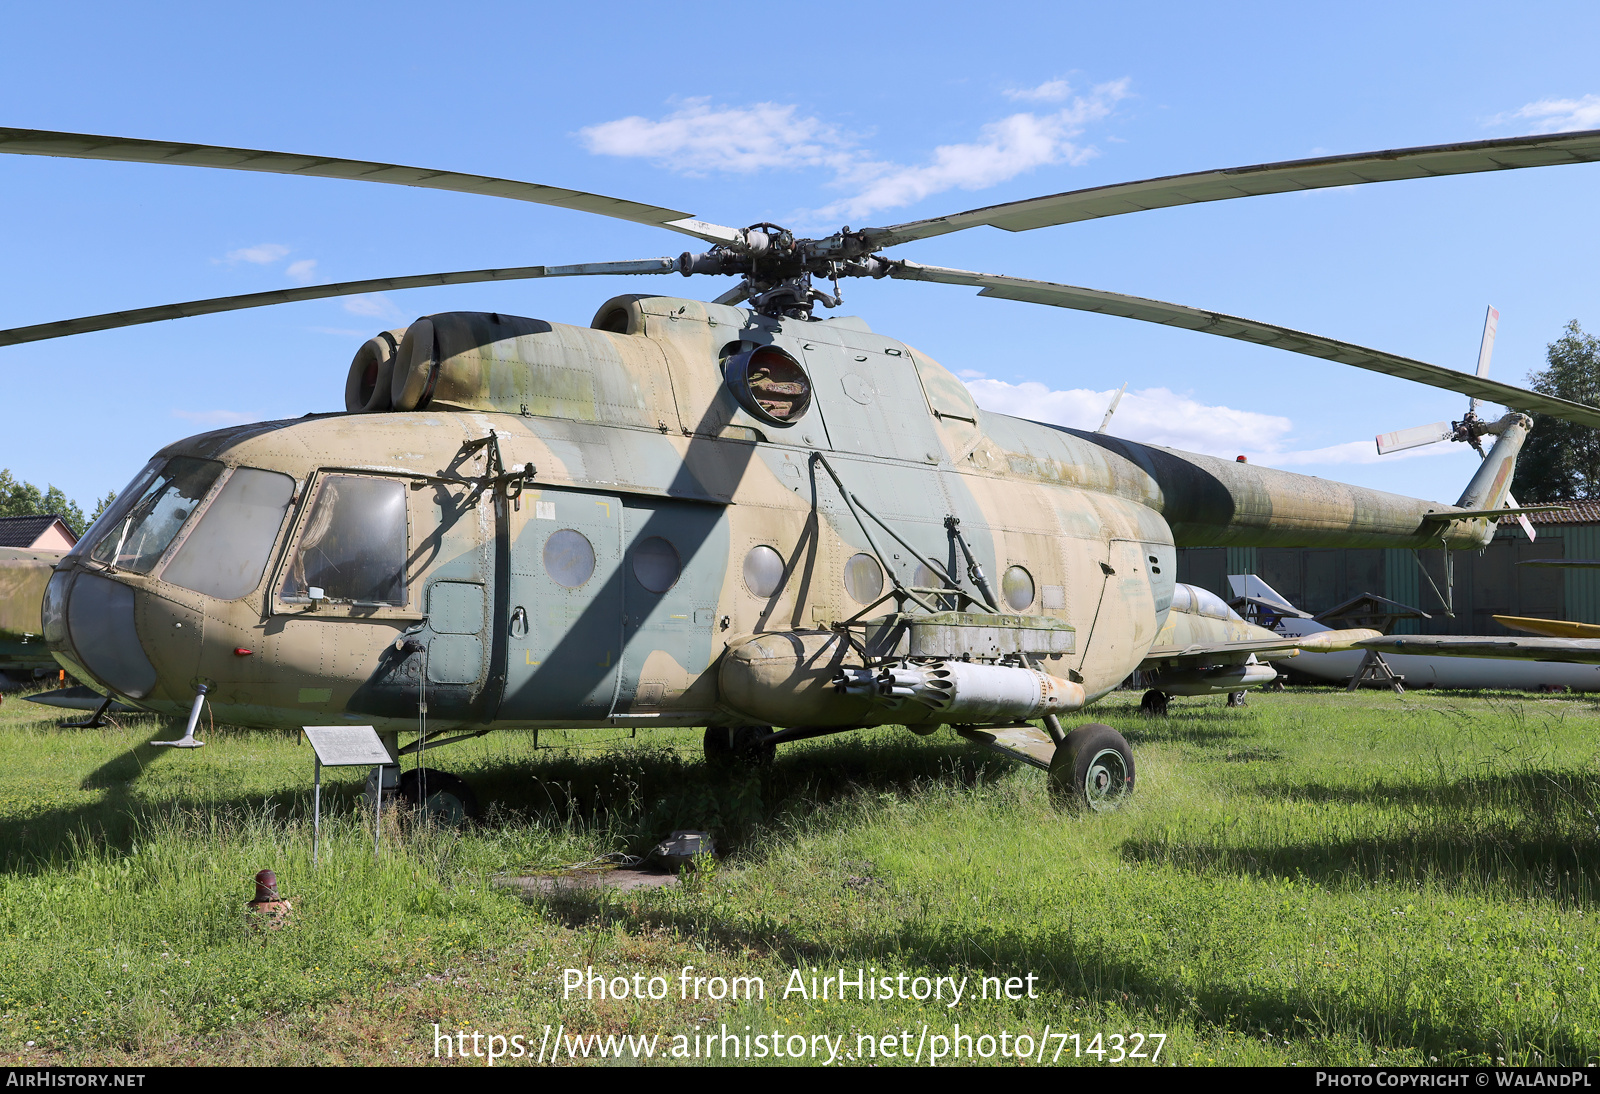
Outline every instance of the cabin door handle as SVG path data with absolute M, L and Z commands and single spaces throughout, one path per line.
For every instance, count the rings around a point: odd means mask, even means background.
M 517 638 L 526 637 L 529 632 L 529 626 L 527 614 L 523 606 L 517 606 L 513 611 L 510 618 L 508 632 L 510 637 Z

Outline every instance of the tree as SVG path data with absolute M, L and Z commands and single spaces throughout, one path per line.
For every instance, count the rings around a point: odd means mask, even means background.
M 0 516 L 58 515 L 71 528 L 75 536 L 81 536 L 87 525 L 81 509 L 55 486 L 50 485 L 43 491 L 33 484 L 17 480 L 8 469 L 0 469 Z M 102 501 L 101 508 L 107 503 Z
M 1534 413 L 1534 425 L 1517 464 L 1514 486 L 1518 502 L 1533 503 L 1600 497 L 1600 430 Z M 1591 405 L 1600 405 L 1600 338 L 1582 331 L 1577 319 L 1568 323 L 1563 336 L 1547 346 L 1548 369 L 1530 374 L 1528 385 L 1533 391 Z

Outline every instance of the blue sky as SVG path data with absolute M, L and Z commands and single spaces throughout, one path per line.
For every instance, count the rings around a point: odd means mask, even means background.
M 526 179 L 661 204 L 732 226 L 771 220 L 811 229 L 891 223 L 1040 194 L 1207 168 L 1600 125 L 1600 10 L 1591 5 L 1350 4 L 1325 15 L 1278 5 L 865 4 L 749 5 L 277 4 L 272 7 L 156 4 L 15 7 L 10 13 L 1 124 L 336 155 Z M 1570 319 L 1600 331 L 1599 164 L 1226 201 L 1015 234 L 983 228 L 900 247 L 894 256 L 1144 295 L 1266 320 L 1463 369 L 1474 367 L 1485 305 L 1502 311 L 1493 375 L 1520 384 Z M 675 255 L 695 241 L 672 233 L 526 203 L 350 182 L 30 157 L 1 157 L 0 327 L 300 283 L 461 269 Z M 1455 445 L 1376 463 L 1367 454 L 1373 434 L 1460 415 L 1464 397 L 1231 340 L 977 296 L 956 286 L 848 282 L 845 308 L 970 378 L 984 405 L 1094 426 L 1115 387 L 1130 385 L 1111 432 L 1452 501 L 1475 461 Z M 261 309 L 0 349 L 6 403 L 0 466 L 86 502 L 122 484 L 162 444 L 218 424 L 338 409 L 349 358 L 365 336 L 435 310 L 486 309 L 583 324 L 610 294 L 651 290 L 710 299 L 724 283 L 671 277 L 450 287 Z

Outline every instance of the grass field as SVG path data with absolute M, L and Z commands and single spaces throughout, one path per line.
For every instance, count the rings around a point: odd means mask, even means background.
M 492 810 L 466 832 L 389 824 L 378 857 L 356 811 L 363 771 L 336 771 L 321 868 L 310 864 L 310 750 L 290 736 L 215 728 L 194 753 L 151 748 L 171 728 L 136 719 L 117 731 L 60 730 L 46 710 L 7 696 L 0 721 L 0 1058 L 9 1063 L 431 1063 L 440 1031 L 521 1036 L 531 1057 L 552 1025 L 564 1036 L 658 1035 L 657 1058 L 707 1033 L 772 1034 L 803 1062 L 848 1061 L 905 1062 L 882 1051 L 975 1052 L 1001 1063 L 1043 1042 L 1043 1062 L 1092 1064 L 1160 1046 L 1159 1064 L 1593 1063 L 1600 1059 L 1600 708 L 1588 698 L 1290 690 L 1226 710 L 1219 700 L 1178 700 L 1165 721 L 1140 718 L 1136 692 L 1115 694 L 1091 713 L 1128 736 L 1138 758 L 1138 800 L 1114 816 L 1064 816 L 1050 805 L 1043 774 L 973 750 L 945 731 L 926 740 L 892 728 L 785 746 L 768 772 L 716 778 L 700 763 L 697 733 L 611 734 L 494 735 L 429 755 L 434 765 L 466 776 Z M 530 904 L 494 884 L 496 878 L 649 847 L 676 826 L 712 829 L 727 855 L 674 890 L 566 894 Z M 795 969 L 847 975 L 968 978 L 961 1003 L 939 1000 L 784 997 Z M 592 968 L 607 977 L 660 976 L 664 999 L 563 998 L 563 970 Z M 244 912 L 255 870 L 272 867 L 294 909 L 284 930 L 259 930 Z M 696 977 L 762 977 L 766 999 L 681 998 L 684 966 Z M 1031 976 L 1035 998 L 978 999 L 982 979 Z

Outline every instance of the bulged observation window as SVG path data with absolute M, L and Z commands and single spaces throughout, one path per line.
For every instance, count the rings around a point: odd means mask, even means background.
M 321 588 L 328 602 L 373 605 L 404 605 L 408 599 L 404 572 L 407 544 L 405 485 L 397 481 L 364 476 L 336 475 L 324 477 L 279 594 L 285 602 L 308 602 L 310 588 Z

